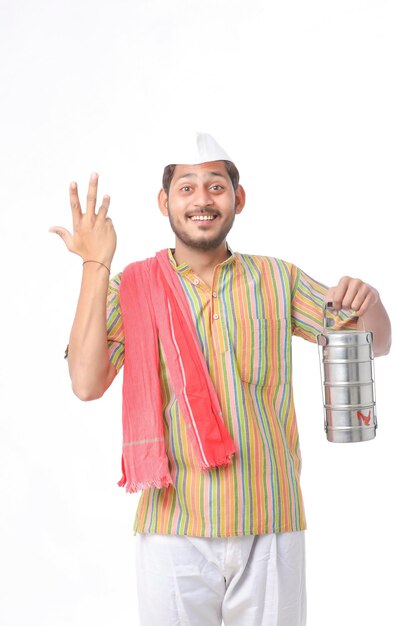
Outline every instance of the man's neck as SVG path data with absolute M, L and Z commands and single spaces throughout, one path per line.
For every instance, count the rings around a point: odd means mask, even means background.
M 194 273 L 204 280 L 209 285 L 211 285 L 214 268 L 219 264 L 225 261 L 230 255 L 226 242 L 224 242 L 216 248 L 211 250 L 203 250 L 192 248 L 185 246 L 182 242 L 176 241 L 176 247 L 174 253 L 174 257 L 178 266 L 184 263 L 190 266 Z

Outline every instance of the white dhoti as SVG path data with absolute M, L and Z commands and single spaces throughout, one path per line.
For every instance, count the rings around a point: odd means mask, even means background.
M 305 626 L 306 620 L 305 557 L 305 541 L 304 532 L 287 532 L 283 533 L 227 538 L 205 538 L 150 534 L 137 534 L 137 576 L 140 626 L 219 626 L 223 623 L 227 626 Z

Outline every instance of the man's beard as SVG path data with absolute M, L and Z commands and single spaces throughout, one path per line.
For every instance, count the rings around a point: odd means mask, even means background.
M 190 234 L 183 229 L 183 230 L 176 225 L 168 208 L 168 215 L 171 227 L 177 239 L 183 243 L 187 247 L 199 250 L 206 250 L 206 251 L 215 249 L 223 243 L 232 227 L 234 222 L 235 215 L 233 213 L 231 221 L 224 224 L 222 229 L 215 235 L 211 237 L 202 235 L 202 237 L 198 239 L 198 235 L 194 237 L 190 236 Z M 206 213 L 211 214 L 208 210 Z

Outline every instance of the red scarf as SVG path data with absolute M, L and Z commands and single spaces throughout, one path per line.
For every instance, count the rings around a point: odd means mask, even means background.
M 131 264 L 123 271 L 120 289 L 120 298 L 125 338 L 125 357 L 123 387 L 123 452 L 122 463 L 123 477 L 119 483 L 130 493 L 149 487 L 161 488 L 173 484 L 166 455 L 159 373 L 159 340 L 162 346 L 181 412 L 188 428 L 187 432 L 203 470 L 229 464 L 236 448 L 222 420 L 220 405 L 210 377 L 184 291 L 168 257 L 168 250 L 162 250 L 153 258 Z

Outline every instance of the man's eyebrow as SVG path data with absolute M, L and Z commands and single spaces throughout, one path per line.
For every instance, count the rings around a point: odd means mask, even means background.
M 188 178 L 197 177 L 197 174 L 196 174 L 192 172 L 188 173 L 182 174 L 175 179 L 174 178 L 175 181 L 180 180 L 184 178 Z M 221 177 L 225 179 L 227 179 L 227 178 L 222 172 L 214 171 L 210 171 L 209 170 L 208 175 L 212 177 Z

